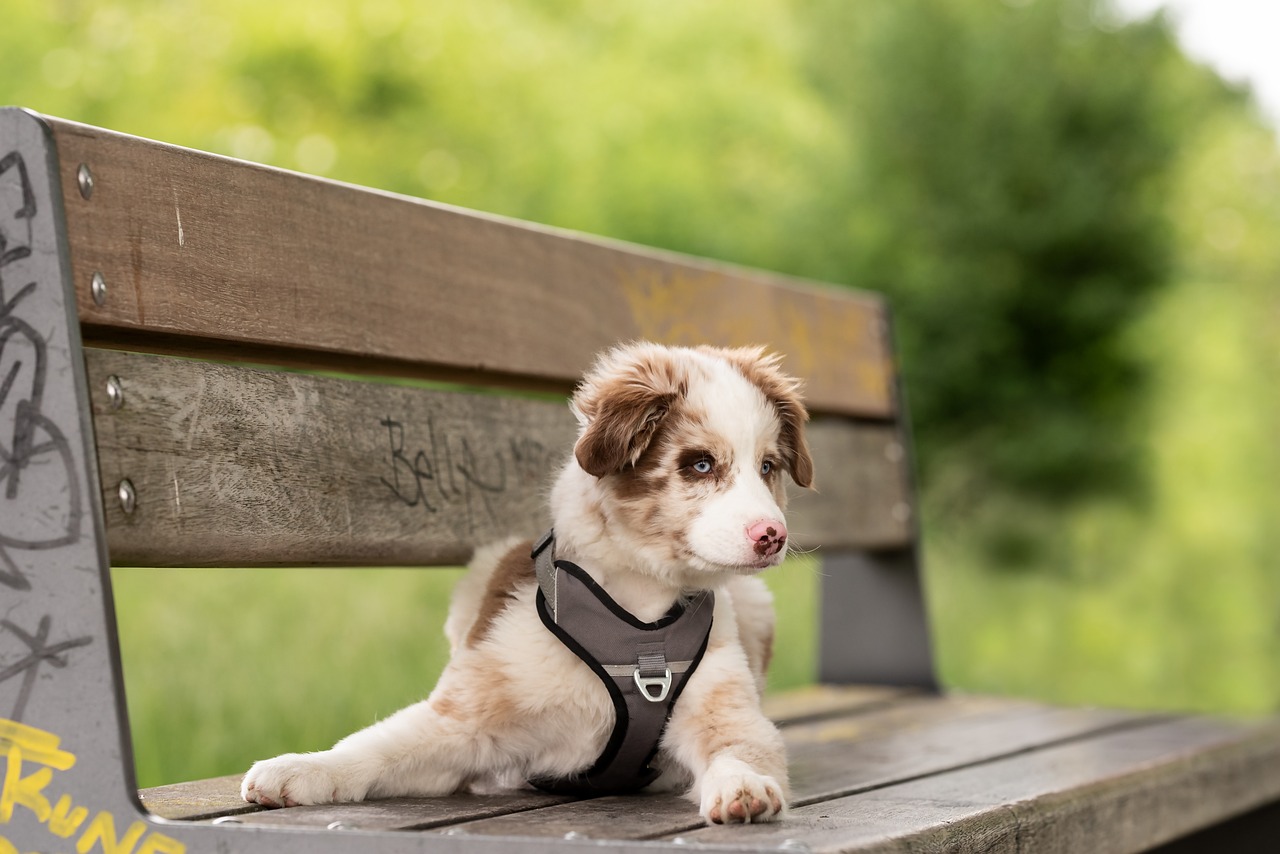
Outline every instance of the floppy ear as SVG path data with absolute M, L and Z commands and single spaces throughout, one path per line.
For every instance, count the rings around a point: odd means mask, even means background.
M 675 361 L 666 349 L 653 344 L 636 344 L 617 348 L 603 355 L 583 380 L 575 394 L 571 406 L 583 428 L 573 451 L 579 467 L 597 477 L 618 472 L 628 465 L 634 465 L 649 445 L 660 424 L 678 398 L 686 393 L 687 386 L 679 376 Z
M 775 354 L 768 354 L 761 346 L 729 349 L 701 348 L 730 362 L 750 381 L 757 386 L 775 408 L 781 421 L 779 441 L 783 462 L 795 483 L 802 488 L 809 488 L 813 486 L 814 468 L 806 436 L 805 426 L 809 418 L 801 393 L 803 382 L 783 372 L 780 366 L 781 357 Z

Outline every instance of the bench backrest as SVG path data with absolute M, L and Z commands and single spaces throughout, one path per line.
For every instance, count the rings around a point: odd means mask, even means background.
M 920 591 L 907 433 L 899 400 L 885 304 L 881 298 L 489 216 L 190 151 L 15 110 L 0 114 L 0 567 L 5 642 L 18 638 L 32 653 L 0 677 L 0 716 L 39 722 L 44 755 L 68 732 L 121 733 L 84 749 L 81 778 L 115 774 L 109 758 L 127 752 L 108 567 L 116 565 L 438 565 L 464 562 L 474 546 L 509 533 L 536 534 L 545 523 L 544 488 L 571 445 L 575 430 L 564 399 L 598 350 L 639 337 L 673 344 L 764 344 L 785 355 L 785 367 L 806 379 L 819 491 L 797 495 L 788 519 L 800 546 L 820 549 L 824 564 L 822 675 L 828 679 L 930 684 L 932 667 Z M 28 675 L 50 662 L 62 669 L 51 687 Z
M 85 346 L 111 561 L 127 565 L 457 564 L 478 544 L 506 533 L 535 533 L 544 523 L 543 488 L 572 441 L 574 425 L 562 399 L 597 351 L 622 341 L 645 337 L 666 343 L 765 344 L 786 355 L 788 368 L 806 379 L 821 470 L 818 494 L 798 496 L 795 527 L 801 547 L 895 548 L 911 542 L 910 504 L 884 303 L 876 297 L 571 234 L 189 151 L 61 121 L 50 121 L 59 156 L 72 276 Z M 403 380 L 392 383 L 247 368 L 226 361 Z M 414 379 L 461 383 L 489 394 L 424 388 Z M 539 397 L 492 394 L 510 388 L 552 392 Z M 125 354 L 111 347 L 169 356 Z

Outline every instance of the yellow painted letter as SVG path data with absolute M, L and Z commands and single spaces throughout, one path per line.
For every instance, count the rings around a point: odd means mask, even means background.
M 159 833 L 152 833 L 143 843 L 135 854 L 185 854 L 186 849 L 184 843 Z
M 93 847 L 95 842 L 100 842 L 104 854 L 130 854 L 140 838 L 146 832 L 147 826 L 143 821 L 135 821 L 122 837 L 117 840 L 112 816 L 104 811 L 97 814 L 77 843 L 76 849 L 79 854 L 87 854 Z
M 16 745 L 10 745 L 8 749 L 5 777 L 0 792 L 0 823 L 7 823 L 11 820 L 14 804 L 20 804 L 32 810 L 40 821 L 46 821 L 51 813 L 49 802 L 42 794 L 42 790 L 52 780 L 52 770 L 46 767 L 26 777 L 21 777 L 22 750 Z

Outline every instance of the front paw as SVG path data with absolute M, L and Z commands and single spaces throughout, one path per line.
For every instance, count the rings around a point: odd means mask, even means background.
M 245 801 L 272 808 L 354 801 L 362 800 L 363 795 L 326 753 L 309 754 L 287 754 L 255 763 L 242 780 L 241 794 Z
M 777 820 L 785 810 L 783 788 L 773 777 L 757 774 L 744 763 L 734 763 L 737 767 L 708 772 L 702 780 L 700 814 L 708 824 L 765 822 Z

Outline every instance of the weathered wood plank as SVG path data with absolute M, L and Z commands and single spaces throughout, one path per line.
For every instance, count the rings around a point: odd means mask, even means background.
M 244 819 L 250 823 L 324 827 L 335 821 L 368 829 L 400 829 L 450 826 L 449 832 L 491 835 L 560 836 L 571 831 L 591 838 L 639 839 L 701 825 L 695 807 L 675 793 L 606 798 L 571 803 L 565 799 L 540 801 L 540 793 L 518 793 L 534 800 L 501 801 L 486 817 L 471 814 L 478 808 L 473 799 L 398 799 L 361 804 L 273 810 Z M 834 747 L 831 736 L 845 737 L 853 727 L 864 754 L 877 755 L 881 739 L 964 721 L 989 729 L 1006 726 L 1011 719 L 1037 715 L 1044 708 L 1028 703 L 986 698 L 946 698 L 901 694 L 896 701 L 879 702 L 873 689 L 870 693 L 855 692 L 847 697 L 856 703 L 837 719 L 783 726 L 783 732 L 806 754 Z M 812 794 L 805 779 L 813 760 L 801 764 L 793 784 L 796 798 Z M 230 811 L 242 806 L 236 790 L 223 785 L 223 803 Z M 858 773 L 841 752 L 828 763 L 844 767 L 845 773 Z M 198 784 L 179 784 L 194 786 L 203 796 L 215 781 L 203 781 Z M 924 758 L 927 767 L 937 767 L 937 756 Z M 202 799 L 198 804 L 202 815 L 211 814 Z M 170 815 L 176 817 L 179 807 L 175 797 Z M 843 693 L 837 688 L 827 695 L 833 698 Z M 880 763 L 881 772 L 897 778 Z M 971 733 L 961 724 L 961 736 Z M 866 757 L 854 756 L 854 763 Z
M 471 395 L 95 350 L 87 358 L 112 561 L 124 565 L 418 565 L 463 563 L 477 543 L 543 530 L 547 523 L 543 494 L 548 475 L 571 444 L 574 426 L 566 408 L 538 401 L 489 395 Z M 127 514 L 116 496 L 117 485 L 126 478 L 135 486 L 136 508 Z M 106 389 L 109 376 L 119 377 L 124 403 L 115 410 Z
M 517 818 L 535 811 L 567 802 L 569 798 L 536 791 L 519 791 L 486 795 L 459 794 L 435 798 L 393 798 L 360 803 L 308 806 L 261 811 L 236 817 L 239 823 L 252 825 L 325 828 L 337 824 L 346 829 L 393 830 L 417 830 L 450 826 L 464 821 L 481 821 L 497 816 Z
M 799 806 L 1026 751 L 1142 720 L 1130 713 L 1051 708 L 1029 703 L 985 698 L 932 698 L 904 700 L 890 708 L 788 728 L 784 732 L 788 744 L 793 803 Z M 517 816 L 503 816 L 452 826 L 449 832 L 505 836 L 560 836 L 572 832 L 591 839 L 649 839 L 698 830 L 702 823 L 693 804 L 673 793 L 649 796 L 600 798 L 542 809 Z
M 848 290 L 816 287 L 786 278 L 490 216 L 222 158 L 50 118 L 61 162 L 68 233 L 86 340 L 243 360 L 310 364 L 332 370 L 375 370 L 478 381 L 477 370 L 563 390 L 578 378 L 597 351 L 624 340 L 647 338 L 671 344 L 766 344 L 786 355 L 788 369 L 806 378 L 815 410 L 880 417 L 893 413 L 892 368 L 880 298 Z M 81 163 L 93 170 L 91 198 L 82 198 L 75 175 Z M 93 274 L 103 275 L 108 295 L 100 306 L 89 294 Z
M 782 727 L 818 717 L 851 713 L 885 706 L 917 692 L 882 686 L 812 686 L 766 697 L 765 712 Z M 245 803 L 240 796 L 240 774 L 143 789 L 139 793 L 144 805 L 153 814 L 170 819 L 198 820 L 260 811 L 261 807 Z M 559 803 L 564 799 L 551 799 L 545 802 L 507 801 L 488 815 L 497 815 L 507 808 L 527 809 L 529 804 L 540 805 Z M 465 798 L 459 805 L 465 812 L 457 820 L 476 816 L 474 803 Z M 357 813 L 332 818 L 328 821 L 345 820 L 355 824 L 368 821 L 369 817 L 361 815 Z M 422 813 L 418 810 L 405 820 L 412 822 L 420 820 Z
M 139 791 L 139 797 L 145 809 L 152 814 L 166 819 L 183 820 L 196 820 L 227 816 L 235 816 L 260 811 L 262 807 L 245 802 L 239 794 L 242 775 L 238 774 L 143 789 Z
M 806 722 L 884 707 L 921 694 L 919 690 L 894 686 L 866 685 L 812 685 L 764 696 L 763 707 L 766 715 L 781 727 L 787 727 Z
M 744 828 L 710 828 L 682 833 L 686 841 L 772 847 L 793 839 L 815 852 L 878 852 L 980 850 L 986 852 L 1135 852 L 1148 848 L 1280 798 L 1280 723 L 1243 724 L 1193 717 L 1126 729 L 952 772 L 800 807 L 781 825 Z
M 112 560 L 118 565 L 434 565 L 464 563 L 475 546 L 508 535 L 535 536 L 546 527 L 545 489 L 570 450 L 577 428 L 564 402 L 452 392 L 92 349 L 86 352 Z M 802 499 L 790 519 L 807 546 L 879 545 L 895 535 L 885 521 L 900 494 L 901 466 L 881 454 L 886 427 L 837 419 L 814 427 L 824 453 L 828 438 L 854 434 L 866 453 L 819 458 L 830 492 Z M 125 478 L 135 487 L 136 508 L 126 513 L 116 492 Z M 845 500 L 848 482 L 860 486 L 856 501 L 838 514 L 826 505 Z M 117 409 L 107 390 L 109 377 L 117 377 L 124 401 Z
M 860 549 L 890 548 L 909 544 L 914 539 L 913 505 L 908 464 L 897 426 L 890 424 L 856 423 L 836 417 L 817 419 L 810 424 L 808 435 L 817 469 L 814 491 L 792 491 L 788 513 L 788 525 L 794 545 L 805 550 L 817 546 L 835 548 L 845 544 Z M 852 538 L 839 535 L 840 531 L 856 532 Z

